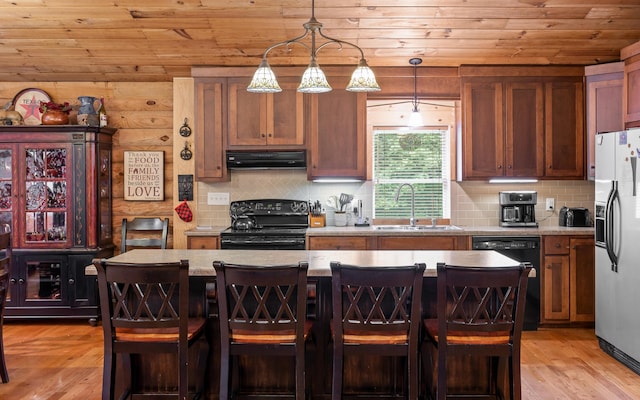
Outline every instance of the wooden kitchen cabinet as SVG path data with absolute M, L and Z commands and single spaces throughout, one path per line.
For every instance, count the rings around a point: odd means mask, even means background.
M 279 148 L 304 148 L 304 94 L 297 92 L 298 80 L 284 77 L 279 79 L 279 84 L 283 90 L 279 93 L 267 94 L 250 93 L 246 90 L 251 78 L 229 78 L 228 140 L 227 144 L 229 149 L 243 149 L 251 147 L 275 146 Z
M 62 126 L 6 126 L 0 128 L 0 211 L 0 224 L 11 227 L 13 253 L 10 267 L 10 284 L 5 312 L 6 318 L 97 318 L 98 311 L 97 287 L 95 277 L 86 276 L 84 271 L 94 258 L 111 257 L 114 251 L 112 221 L 112 194 L 111 185 L 112 139 L 115 129 L 66 125 Z
M 197 180 L 215 182 L 228 180 L 225 156 L 225 149 L 224 144 L 225 140 L 226 118 L 227 78 L 196 78 L 195 83 L 195 138 L 195 174 Z
M 545 83 L 545 167 L 544 176 L 548 178 L 568 178 L 583 179 L 585 175 L 585 167 L 584 156 L 585 152 L 583 112 L 584 108 L 582 80 L 573 82 L 569 81 L 549 82 Z
M 463 166 L 464 179 L 486 179 L 496 177 L 524 177 L 541 176 L 543 172 L 543 87 L 541 83 L 533 82 L 512 82 L 490 81 L 483 79 L 468 81 L 463 84 L 464 133 L 463 142 L 464 151 Z
M 308 249 L 311 250 L 468 250 L 468 236 L 464 235 L 455 235 L 449 236 L 431 235 L 409 236 L 380 236 L 373 235 L 369 236 L 308 236 Z
M 622 49 L 620 53 L 622 61 L 624 59 L 624 75 L 623 98 L 623 108 L 625 128 L 640 127 L 640 41 L 633 44 Z
M 220 249 L 219 236 L 187 236 L 187 249 Z
M 463 128 L 462 133 L 462 180 L 484 180 L 496 177 L 526 177 L 556 179 L 562 178 L 579 179 L 584 177 L 583 100 L 582 70 L 579 75 L 573 70 L 553 69 L 553 73 L 566 74 L 567 76 L 552 76 L 539 69 L 524 69 L 516 67 L 479 67 L 468 66 L 461 67 Z
M 595 135 L 603 132 L 612 132 L 624 130 L 623 102 L 624 62 L 616 62 L 585 67 L 586 122 L 587 154 L 587 177 L 591 180 L 595 179 Z
M 373 236 L 310 236 L 307 240 L 307 248 L 310 250 L 375 250 L 376 243 L 375 245 L 376 238 Z
M 377 249 L 380 250 L 467 250 L 468 236 L 436 236 L 426 235 L 424 236 L 378 236 L 377 241 Z
M 571 321 L 595 322 L 595 242 L 593 237 L 585 237 L 583 238 L 572 238 L 570 242 L 570 317 Z
M 595 246 L 593 237 L 544 236 L 544 261 L 542 271 L 542 278 L 543 306 L 541 319 L 543 323 L 595 322 Z
M 342 90 L 334 90 L 327 93 L 309 95 L 310 104 L 308 118 L 308 132 L 309 138 L 307 171 L 309 180 L 320 178 L 348 178 L 364 180 L 367 178 L 366 93 L 355 93 Z M 347 78 L 340 78 L 336 77 L 331 79 L 333 87 L 343 87 L 347 85 Z

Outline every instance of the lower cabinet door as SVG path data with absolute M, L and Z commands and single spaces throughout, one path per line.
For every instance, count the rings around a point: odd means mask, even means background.
M 569 297 L 570 271 L 569 256 L 545 256 L 543 275 L 544 283 L 544 303 L 543 320 L 548 321 L 568 321 L 570 316 Z

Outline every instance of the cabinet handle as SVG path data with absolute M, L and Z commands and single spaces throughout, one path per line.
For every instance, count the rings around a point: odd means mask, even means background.
M 550 169 L 553 169 L 553 166 L 551 165 L 550 164 L 548 168 Z
M 562 247 L 561 246 L 560 243 L 555 243 L 555 247 L 558 248 Z
M 267 133 L 269 134 L 266 136 L 271 137 L 274 135 L 272 133 Z
M 261 133 L 261 137 L 265 138 L 263 137 L 267 136 L 263 133 Z
M 71 277 L 68 281 L 69 284 L 71 285 L 75 284 L 75 280 L 72 278 Z
M 512 170 L 510 169 L 512 169 L 512 165 L 508 165 L 508 169 Z
M 21 277 L 18 281 L 18 283 L 22 285 L 23 284 L 25 283 L 25 280 L 22 278 Z
M 15 278 L 11 278 L 10 281 L 11 284 L 16 284 L 17 280 Z
M 500 163 L 498 166 L 499 171 L 501 168 L 502 170 L 502 166 Z

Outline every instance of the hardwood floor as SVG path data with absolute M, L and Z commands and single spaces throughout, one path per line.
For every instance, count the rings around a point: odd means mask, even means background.
M 92 400 L 101 398 L 102 352 L 102 331 L 100 327 L 91 327 L 85 321 L 48 323 L 20 323 L 13 321 L 5 321 L 4 332 L 5 354 L 11 381 L 7 384 L 0 384 L 0 399 L 77 400 Z M 522 354 L 523 400 L 572 399 L 640 399 L 640 376 L 604 353 L 599 349 L 593 329 L 563 328 L 544 328 L 534 332 L 524 332 Z

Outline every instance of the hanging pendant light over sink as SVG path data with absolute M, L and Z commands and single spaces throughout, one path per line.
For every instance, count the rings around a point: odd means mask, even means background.
M 358 92 L 373 92 L 381 90 L 372 71 L 365 60 L 363 50 L 355 44 L 327 36 L 322 31 L 322 24 L 315 19 L 315 0 L 312 0 L 312 9 L 311 18 L 303 26 L 306 32 L 295 38 L 277 43 L 267 48 L 263 55 L 263 58 L 247 89 L 249 92 L 260 93 L 276 93 L 282 91 L 274 74 L 267 61 L 267 56 L 272 49 L 282 46 L 288 47 L 293 44 L 299 44 L 309 49 L 310 53 L 310 62 L 303 75 L 297 91 L 305 93 L 323 93 L 333 90 L 317 62 L 318 51 L 331 44 L 337 44 L 339 51 L 345 45 L 353 47 L 360 52 L 360 60 L 357 67 L 353 73 L 350 81 L 346 88 L 347 91 Z M 316 43 L 316 36 L 328 40 L 318 45 Z M 310 45 L 302 41 L 310 36 Z
M 422 63 L 422 58 L 411 58 L 409 61 L 410 64 L 414 66 L 414 86 L 413 103 L 413 108 L 409 118 L 409 127 L 416 127 L 423 126 L 423 121 L 421 113 L 419 112 L 418 105 L 419 104 L 417 96 L 417 66 Z

